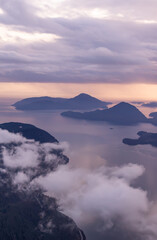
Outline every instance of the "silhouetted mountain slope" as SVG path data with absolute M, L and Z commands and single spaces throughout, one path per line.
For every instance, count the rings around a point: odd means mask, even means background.
M 28 139 L 34 139 L 35 141 L 39 141 L 41 143 L 51 142 L 50 143 L 58 142 L 54 137 L 47 132 L 34 126 L 30 124 L 21 123 L 13 122 L 9 122 L 11 123 L 6 123 L 0 124 L 0 128 L 8 130 L 10 132 L 15 133 L 19 133 L 23 136 Z
M 82 112 L 71 112 L 73 111 L 64 112 L 60 115 L 67 117 L 75 118 L 80 119 L 92 120 L 97 121 L 105 121 L 110 122 L 115 124 L 119 124 L 126 125 L 134 124 L 142 122 L 146 122 L 148 121 L 144 114 L 139 111 L 136 107 L 128 103 L 122 102 L 108 109 L 104 110 L 99 110 L 88 112 L 80 113 Z
M 68 162 L 68 158 L 63 154 L 63 149 L 62 147 L 55 138 L 46 132 L 32 125 L 20 123 L 15 123 L 5 123 L 0 125 L 0 204 L 0 239 L 3 240 L 69 240 L 85 240 L 85 236 L 81 230 L 76 225 L 73 220 L 61 213 L 55 199 L 45 195 L 44 191 L 36 181 L 41 177 L 43 177 L 52 172 L 57 168 L 59 164 L 65 164 Z M 22 134 L 25 138 L 21 137 L 18 133 Z M 44 137 L 44 141 L 42 141 L 42 136 Z M 37 141 L 28 140 L 30 139 L 33 139 Z
M 51 240 L 81 240 L 86 238 L 81 238 L 81 231 L 71 219 L 60 212 L 59 211 L 54 199 L 51 199 L 44 195 L 40 192 L 36 192 L 28 194 L 25 194 L 24 192 L 12 191 L 12 189 L 0 187 L 1 192 L 0 211 L 0 239 L 3 240 Z
M 104 102 L 87 94 L 82 93 L 82 94 L 79 95 L 73 98 L 68 98 L 70 99 L 65 98 L 61 98 L 43 97 L 37 97 L 24 99 L 13 104 L 13 107 L 14 105 L 16 109 L 21 110 L 44 110 L 63 109 L 86 109 L 103 108 L 107 108 L 107 106 L 105 105 L 109 104 L 108 102 Z

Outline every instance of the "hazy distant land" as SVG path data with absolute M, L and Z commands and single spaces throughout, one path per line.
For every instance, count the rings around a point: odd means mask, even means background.
M 142 106 L 145 107 L 157 108 L 157 102 L 151 102 L 147 103 L 143 103 Z
M 87 94 L 83 93 L 82 93 L 77 96 L 72 98 L 63 98 L 43 97 L 35 97 L 24 99 L 13 104 L 14 107 L 18 110 L 28 111 L 29 110 L 51 110 L 62 109 L 81 110 L 89 110 L 98 108 L 102 108 L 106 109 L 108 104 L 110 104 L 110 102 L 105 102 L 91 96 Z
M 130 125 L 140 123 L 144 123 L 149 122 L 149 121 L 142 112 L 141 112 L 134 106 L 128 103 L 122 102 L 108 109 L 103 110 L 99 110 L 81 113 L 82 112 L 75 112 L 71 111 L 65 112 L 62 113 L 62 116 L 67 117 L 79 119 L 91 120 L 96 121 L 106 121 L 115 124 L 126 125 Z

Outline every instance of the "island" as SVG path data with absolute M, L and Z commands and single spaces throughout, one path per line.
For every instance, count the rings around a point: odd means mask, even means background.
M 142 131 L 140 131 L 136 134 L 140 137 L 138 139 L 134 139 L 126 138 L 123 139 L 123 143 L 129 145 L 133 146 L 138 145 L 144 145 L 149 144 L 153 146 L 153 147 L 157 147 L 157 133 L 153 133 Z
M 9 122 L 11 123 L 0 124 L 0 230 L 0 239 L 5 240 L 34 240 L 64 240 L 62 239 L 71 240 L 85 240 L 86 238 L 83 232 L 72 219 L 61 212 L 55 198 L 46 195 L 43 188 L 33 182 L 40 177 L 44 176 L 49 173 L 53 173 L 60 164 L 68 164 L 68 158 L 63 153 L 62 147 L 56 138 L 45 131 L 29 124 Z
M 43 97 L 36 97 L 24 99 L 17 102 L 12 105 L 18 110 L 28 111 L 37 110 L 53 110 L 62 109 L 75 110 L 89 110 L 98 108 L 102 108 L 106 109 L 108 104 L 110 104 L 110 102 L 105 102 L 98 99 L 87 94 L 83 93 L 79 94 L 79 95 L 72 98 L 63 98 Z
M 62 116 L 71 118 L 88 120 L 93 121 L 105 121 L 113 124 L 126 125 L 131 125 L 139 123 L 144 123 L 149 122 L 149 118 L 148 120 L 143 113 L 139 111 L 136 107 L 130 104 L 125 102 L 122 102 L 108 109 L 102 110 L 98 110 L 86 112 L 80 112 L 68 111 L 61 113 Z

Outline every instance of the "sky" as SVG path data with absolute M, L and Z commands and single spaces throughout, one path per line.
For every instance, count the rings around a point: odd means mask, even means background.
M 157 5 L 157 0 L 81 0 L 77 1 L 73 0 L 36 0 L 32 1 L 26 0 L 0 0 L 0 83 L 45 83 L 76 84 L 74 89 L 78 89 L 78 84 L 86 84 L 84 89 L 88 92 L 89 84 L 106 84 L 107 88 L 110 84 L 118 89 L 116 95 L 126 85 L 133 87 L 134 84 L 148 84 L 150 89 L 157 84 L 157 73 L 156 69 L 157 61 L 157 17 L 156 13 Z M 147 98 L 147 94 L 144 90 L 141 97 L 137 94 L 135 98 Z M 157 98 L 154 93 L 149 92 L 149 99 Z M 58 95 L 63 95 L 61 90 L 64 86 L 63 84 Z M 127 94 L 132 95 L 128 90 Z M 42 91 L 38 93 L 42 95 Z
M 56 97 L 61 97 L 70 98 L 80 94 L 81 93 L 87 93 L 94 97 L 107 101 L 117 102 L 120 101 L 141 101 L 146 102 L 153 101 L 157 101 L 157 84 L 149 84 L 143 83 L 145 84 L 139 83 L 124 84 L 94 83 L 88 83 L 84 84 L 80 83 L 46 83 L 0 83 L 0 96 L 1 102 L 6 103 L 12 104 L 16 101 L 24 98 L 31 97 L 47 96 Z

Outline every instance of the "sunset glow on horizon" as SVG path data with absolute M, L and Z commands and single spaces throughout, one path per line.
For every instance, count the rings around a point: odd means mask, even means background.
M 19 99 L 31 97 L 39 97 L 43 96 L 71 98 L 81 93 L 86 93 L 103 100 L 112 101 L 157 101 L 157 85 L 153 84 L 96 84 L 77 84 L 71 83 L 67 84 L 63 83 L 0 83 L 0 98 L 12 98 Z

